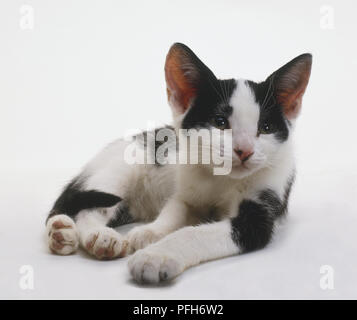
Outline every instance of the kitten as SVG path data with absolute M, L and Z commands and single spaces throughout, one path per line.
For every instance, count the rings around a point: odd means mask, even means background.
M 132 254 L 128 263 L 130 272 L 135 281 L 154 283 L 174 278 L 187 268 L 203 262 L 263 248 L 271 240 L 276 222 L 286 214 L 289 195 L 294 179 L 295 172 L 291 138 L 296 118 L 301 108 L 302 98 L 309 80 L 312 58 L 310 54 L 300 55 L 276 71 L 261 83 L 239 79 L 219 80 L 186 45 L 176 43 L 170 49 L 166 59 L 165 70 L 168 99 L 173 114 L 174 126 L 165 129 L 173 128 L 179 137 L 179 129 L 204 129 L 212 132 L 231 133 L 231 169 L 229 174 L 214 175 L 211 164 L 167 164 L 156 161 L 157 152 L 164 142 L 158 138 L 153 145 L 148 143 L 149 137 L 154 138 L 160 129 L 133 137 L 133 141 L 117 140 L 108 146 L 86 165 L 81 173 L 68 184 L 54 205 L 47 220 L 49 247 L 55 254 L 66 255 L 75 252 L 80 244 L 89 253 L 99 259 L 111 259 Z M 129 146 L 138 145 L 136 152 L 151 159 L 144 164 L 129 164 L 125 155 Z M 149 222 L 133 229 L 124 237 L 112 228 L 135 221 Z M 199 145 L 219 155 L 223 150 L 203 142 Z M 178 154 L 186 152 L 179 144 Z

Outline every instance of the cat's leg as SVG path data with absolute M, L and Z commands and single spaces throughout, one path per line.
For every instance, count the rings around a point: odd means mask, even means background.
M 174 198 L 170 198 L 164 206 L 157 218 L 152 222 L 148 224 L 141 226 L 136 227 L 128 233 L 127 238 L 129 245 L 129 252 L 127 253 L 132 253 L 147 246 L 148 245 L 155 242 L 159 240 L 168 234 L 188 224 L 187 215 L 188 208 L 185 203 L 173 197 Z
M 53 208 L 48 216 L 46 225 L 47 227 L 48 242 L 50 250 L 54 253 L 62 255 L 67 255 L 73 253 L 77 250 L 79 242 L 79 233 L 75 221 L 79 212 L 93 208 L 115 208 L 122 200 L 119 196 L 104 192 L 93 190 L 86 190 L 84 186 L 85 182 L 82 181 L 81 178 L 75 178 L 64 190 L 55 203 Z M 109 211 L 113 214 L 107 218 L 109 219 L 114 215 L 114 211 Z
M 130 259 L 128 264 L 131 275 L 136 281 L 141 282 L 156 283 L 160 281 L 172 279 L 184 271 L 185 269 L 203 262 L 233 255 L 244 252 L 255 250 L 263 247 L 270 241 L 272 234 L 276 216 L 265 206 L 253 201 L 243 201 L 240 206 L 239 215 L 232 219 L 227 219 L 219 222 L 197 226 L 186 227 L 170 234 L 156 243 L 146 248 L 135 253 Z
M 126 145 L 124 141 L 117 141 L 110 145 L 101 152 L 86 166 L 81 174 L 70 182 L 65 188 L 55 203 L 46 221 L 49 248 L 53 252 L 62 255 L 70 254 L 76 251 L 81 236 L 76 223 L 79 213 L 81 213 L 81 218 L 86 217 L 85 221 L 91 221 L 86 225 L 94 227 L 95 221 L 102 229 L 105 234 L 109 234 L 109 229 L 104 229 L 107 223 L 111 226 L 131 222 L 127 213 L 123 209 L 121 196 L 126 195 L 126 187 L 130 182 L 131 166 L 126 163 L 123 156 Z M 118 255 L 118 250 L 114 250 L 114 256 Z M 100 219 L 98 211 L 103 215 Z M 133 220 L 137 219 L 134 217 L 129 217 Z M 88 218 L 93 214 L 93 219 Z M 81 226 L 86 224 L 80 222 Z M 111 256 L 111 252 L 107 254 Z
M 119 207 L 115 206 L 115 207 L 103 209 L 90 209 L 81 211 L 76 217 L 76 223 L 78 230 L 81 247 L 97 259 L 112 259 L 124 256 L 127 248 L 127 242 L 122 235 L 112 228 L 107 225 L 109 224 Z
M 230 220 L 196 226 L 189 226 L 170 234 L 156 243 L 142 250 L 137 251 L 129 260 L 128 264 L 129 270 L 132 276 L 137 282 L 150 283 L 155 283 L 172 279 L 181 273 L 187 268 L 205 261 L 224 257 L 239 253 L 239 248 L 233 240 L 231 236 L 231 231 Z
M 49 218 L 46 225 L 48 241 L 48 245 L 51 252 L 61 255 L 68 255 L 73 253 L 77 250 L 79 242 L 79 236 L 77 228 L 72 218 L 67 215 L 63 214 L 58 214 L 60 215 L 55 215 Z

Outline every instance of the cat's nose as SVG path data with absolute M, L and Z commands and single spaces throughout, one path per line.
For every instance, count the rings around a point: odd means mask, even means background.
M 247 161 L 254 153 L 253 151 L 249 150 L 243 150 L 238 148 L 234 150 L 237 155 L 238 155 L 239 159 L 243 162 Z

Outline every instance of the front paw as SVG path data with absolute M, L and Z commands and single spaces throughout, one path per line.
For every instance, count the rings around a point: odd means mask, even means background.
M 127 240 L 129 244 L 129 252 L 132 253 L 140 249 L 144 248 L 150 244 L 156 242 L 163 237 L 163 234 L 159 232 L 152 229 L 151 227 L 147 226 L 139 226 L 130 231 L 127 236 Z
M 155 251 L 145 249 L 137 252 L 129 259 L 128 264 L 129 270 L 134 280 L 140 283 L 157 283 L 161 281 L 165 281 L 170 280 L 174 278 L 178 275 L 183 272 L 184 268 L 183 264 L 179 262 L 179 260 L 168 254 L 155 252 Z

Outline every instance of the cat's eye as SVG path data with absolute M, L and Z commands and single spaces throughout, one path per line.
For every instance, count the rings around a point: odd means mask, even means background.
M 274 130 L 274 126 L 268 122 L 264 122 L 260 127 L 258 133 L 259 134 L 269 134 L 273 132 Z
M 221 130 L 229 128 L 228 127 L 228 121 L 225 117 L 221 116 L 216 116 L 213 120 L 213 122 L 214 126 Z

